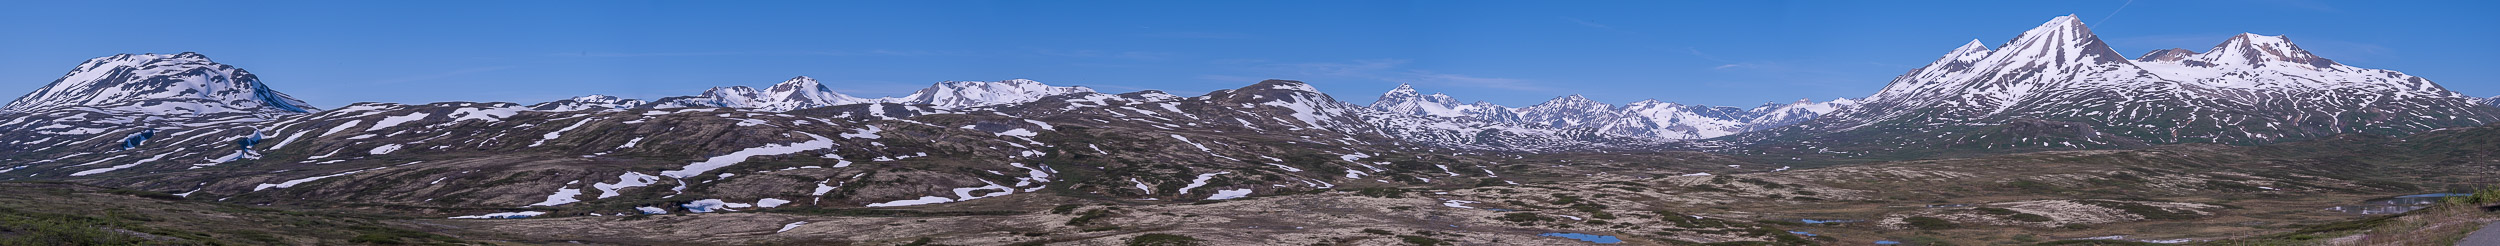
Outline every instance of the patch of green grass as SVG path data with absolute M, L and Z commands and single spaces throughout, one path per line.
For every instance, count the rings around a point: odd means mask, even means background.
M 1406 189 L 1394 188 L 1372 187 L 1374 188 L 1364 188 L 1356 190 L 1357 194 L 1362 196 L 1380 198 L 1405 198 Z
M 767 212 L 780 213 L 814 215 L 845 216 L 872 217 L 933 217 L 966 216 L 1009 215 L 1019 215 L 1027 213 L 1020 211 L 940 211 L 936 212 L 911 210 L 879 209 L 838 209 L 810 207 L 786 208 L 770 210 Z
M 1402 241 L 1412 245 L 1425 246 L 1450 245 L 1450 243 L 1437 239 L 1421 236 L 1408 235 L 1404 236 L 1397 236 Z
M 1953 223 L 1939 218 L 1927 217 L 1910 217 L 1903 219 L 1910 227 L 1923 230 L 1939 230 L 1959 228 L 1959 225 Z
M 2046 242 L 2032 245 L 2082 245 L 2105 246 L 2115 245 L 2118 246 L 2134 246 L 2157 245 L 2168 245 L 2166 244 L 2113 240 L 2061 240 Z
M 0 207 L 0 245 L 135 245 L 148 241 L 134 236 L 103 230 L 113 224 L 109 219 L 76 215 L 23 212 Z
M 1548 202 L 1556 205 L 1566 205 L 1580 202 L 1581 198 L 1577 196 L 1566 194 L 1549 194 L 1556 200 Z
M 1495 219 L 1499 220 L 1522 223 L 1527 223 L 1545 221 L 1553 221 L 1553 218 L 1543 216 L 1532 213 L 1519 212 L 1517 213 L 1509 213 Z
M 1065 225 L 1072 226 L 1080 226 L 1091 222 L 1098 219 L 1110 216 L 1110 212 L 1105 209 L 1093 209 L 1085 212 L 1081 215 L 1071 219 L 1065 223 Z
M 158 192 L 136 190 L 120 189 L 114 189 L 112 190 L 108 190 L 108 193 L 135 196 L 145 198 L 164 200 L 185 200 L 185 197 Z
M 1181 235 L 1150 233 L 1131 238 L 1125 245 L 1134 246 L 1192 246 L 1199 245 L 1202 240 L 1191 237 Z
M 2029 222 L 2044 222 L 2053 221 L 2053 218 L 2048 217 L 2041 215 L 2025 213 L 2019 213 L 2014 215 L 2009 216 L 2008 218 L 2018 221 Z
M 1992 215 L 2003 215 L 2013 220 L 2027 222 L 2044 222 L 2051 221 L 2054 219 L 2042 215 L 2026 213 L 2002 208 L 1992 208 L 1983 207 L 1979 208 L 1973 208 L 1973 210 Z
M 899 246 L 932 246 L 932 238 L 922 237 L 908 243 Z

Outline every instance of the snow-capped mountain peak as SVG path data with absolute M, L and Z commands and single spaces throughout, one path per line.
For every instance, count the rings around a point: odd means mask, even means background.
M 1413 89 L 1411 85 L 1401 83 L 1399 86 L 1385 93 L 1369 106 L 1372 109 L 1410 115 L 1423 115 L 1443 117 L 1459 117 L 1468 116 L 1462 111 L 1466 106 L 1458 103 L 1447 95 L 1436 93 L 1429 95 L 1424 95 Z
M 271 89 L 254 75 L 240 68 L 214 62 L 197 53 L 185 52 L 177 54 L 124 54 L 90 59 L 51 84 L 19 98 L 0 110 L 26 112 L 75 107 L 90 107 L 115 111 L 142 112 L 156 115 L 177 116 L 193 116 L 224 113 L 245 113 L 259 115 L 300 114 L 319 110 L 302 101 Z
M 2000 46 L 1989 59 L 1998 63 L 2025 61 L 2058 63 L 2091 62 L 2122 62 L 2125 58 L 2110 48 L 2073 15 L 2068 15 L 2055 18 L 2033 29 L 2027 31 L 2006 44 Z
M 645 102 L 638 99 L 630 99 L 606 95 L 593 94 L 560 100 L 541 103 L 529 106 L 532 110 L 551 111 L 572 111 L 588 109 L 630 109 L 642 106 Z
M 1011 79 L 996 82 L 976 81 L 950 81 L 937 83 L 898 100 L 906 104 L 925 104 L 945 108 L 977 107 L 982 106 L 1031 102 L 1044 97 L 1059 95 L 1083 93 L 1095 93 L 1092 89 L 1079 86 L 1065 87 L 1050 86 L 1037 81 L 1025 79 Z
M 761 97 L 760 93 L 755 88 L 744 86 L 729 86 L 727 87 L 714 87 L 707 90 L 700 95 L 707 97 L 718 99 L 723 102 L 724 107 L 751 108 L 755 106 L 757 99 Z
M 1523 121 L 1557 127 L 1576 127 L 1588 122 L 1613 120 L 1620 117 L 1620 113 L 1615 111 L 1612 105 L 1592 100 L 1578 94 L 1573 94 L 1560 97 L 1535 105 L 1518 109 Z
M 2310 91 L 2349 89 L 2399 91 L 2417 97 L 2446 97 L 2465 98 L 2462 94 L 2449 92 L 2426 80 L 2393 71 L 2346 66 L 2303 50 L 2284 36 L 2269 36 L 2246 33 L 2234 36 L 2204 52 L 2192 52 L 2181 49 L 2156 50 L 2136 60 L 2135 64 L 2165 79 L 2192 82 L 2197 85 L 2221 89 L 2243 90 L 2256 89 L 2276 89 Z
M 838 93 L 822 85 L 815 79 L 805 76 L 798 76 L 777 84 L 765 91 L 766 98 L 761 108 L 778 111 L 783 111 L 807 108 L 868 102 L 866 100 Z
M 2270 143 L 2350 133 L 2399 133 L 2500 122 L 2500 113 L 2487 108 L 2465 107 L 2474 101 L 2424 79 L 2393 71 L 2349 67 L 2304 51 L 2281 36 L 2239 34 L 2204 52 L 2181 49 L 2155 50 L 2131 61 L 2115 54 L 2072 15 L 2056 18 L 2024 33 L 1966 66 L 1959 60 L 1980 52 L 1971 45 L 1963 45 L 1931 65 L 1907 72 L 1854 110 L 1847 108 L 1793 130 L 1777 130 L 1746 138 L 1792 141 L 1775 145 L 1833 141 L 1821 137 L 1844 136 L 1862 144 L 1845 151 L 1885 151 L 1922 146 L 1983 146 L 1987 148 L 2088 148 L 2186 142 L 2227 143 Z M 2009 131 L 2007 126 L 2050 126 L 2087 131 Z M 2353 114 L 2381 115 L 2355 118 Z
M 1992 51 L 1979 40 L 1974 39 L 1969 42 L 1947 54 L 1943 59 L 1939 59 L 1936 64 L 1954 63 L 1961 63 L 1965 64 L 1976 61 L 1987 56 Z
M 654 101 L 648 104 L 656 108 L 707 107 L 748 108 L 769 111 L 787 111 L 808 108 L 870 102 L 875 100 L 862 99 L 834 92 L 814 79 L 806 76 L 799 76 L 776 84 L 766 90 L 758 90 L 752 87 L 742 86 L 713 87 L 696 96 L 669 97 Z
M 1579 94 L 1572 94 L 1555 98 L 1539 104 L 1527 107 L 1533 109 L 1538 109 L 1541 111 L 1558 111 L 1562 110 L 1575 111 L 1601 111 L 1614 108 L 1614 106 L 1609 104 L 1589 99 Z
M 2186 60 L 2200 54 L 2199 52 L 2178 48 L 2164 49 L 2152 51 L 2140 56 L 2137 60 L 2139 62 L 2176 62 Z M 2210 66 L 2212 65 L 2198 61 L 2199 66 Z
M 2284 36 L 2268 36 L 2249 33 L 2245 33 L 2235 36 L 2205 52 L 2205 62 L 2215 65 L 2234 65 L 2265 66 L 2272 64 L 2294 64 L 2305 65 L 2312 68 L 2328 68 L 2337 65 L 2334 61 L 2316 56 L 2300 48 Z
M 1383 99 L 1394 98 L 1412 98 L 1421 94 L 1418 91 L 1414 90 L 1410 84 L 1401 83 L 1399 86 L 1385 93 L 1382 97 Z
M 1402 84 L 1383 95 L 1368 107 L 1375 110 L 1397 114 L 1457 118 L 1469 118 L 1494 122 L 1517 122 L 1518 114 L 1510 108 L 1481 101 L 1474 103 L 1463 103 L 1451 96 L 1441 93 L 1421 94 L 1407 84 Z

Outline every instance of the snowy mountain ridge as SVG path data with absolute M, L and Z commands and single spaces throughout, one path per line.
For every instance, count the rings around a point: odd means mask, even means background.
M 2283 37 L 2240 33 L 2203 52 L 2180 49 L 2155 50 L 2133 60 L 2117 54 L 2072 15 L 2057 17 L 1992 50 L 1976 41 L 1959 46 L 1928 65 L 1898 76 L 1882 90 L 1862 100 L 1863 106 L 1846 109 L 1791 129 L 1750 134 L 1734 140 L 1799 151 L 1869 153 L 1908 149 L 1949 149 L 2108 148 L 2170 143 L 2260 144 L 2314 138 L 2347 133 L 2398 135 L 2449 127 L 2474 126 L 2500 121 L 2500 111 L 2472 106 L 2482 101 L 2443 88 L 2428 80 L 2393 71 L 2345 66 L 2302 50 Z M 1832 150 L 1834 146 L 1865 149 Z
M 573 111 L 591 109 L 611 109 L 620 110 L 638 108 L 647 102 L 637 99 L 629 99 L 613 96 L 595 94 L 541 103 L 530 106 L 532 110 L 550 111 Z
M 927 104 L 947 108 L 970 107 L 1031 102 L 1049 96 L 1082 93 L 1094 93 L 1093 89 L 1082 87 L 1057 87 L 1026 79 L 1010 79 L 1010 80 L 990 82 L 986 81 L 950 81 L 938 83 L 902 98 L 890 99 L 905 104 Z
M 751 109 L 777 112 L 829 106 L 870 103 L 897 103 L 911 105 L 927 104 L 943 108 L 962 108 L 1031 102 L 1049 96 L 1095 92 L 1086 87 L 1056 87 L 1025 79 L 1014 79 L 1002 81 L 949 81 L 937 83 L 904 97 L 861 98 L 835 92 L 811 77 L 799 76 L 761 90 L 743 86 L 714 87 L 694 96 L 668 97 L 646 103 L 621 103 L 638 99 L 592 98 L 597 95 L 540 103 L 547 110 L 576 110 L 582 107 L 629 108 L 639 107 L 662 108 L 713 107 Z M 585 104 L 590 106 L 568 107 L 577 104 Z
M 201 54 L 186 52 L 177 54 L 123 54 L 89 59 L 59 79 L 2 107 L 0 111 L 29 112 L 71 108 L 88 108 L 119 112 L 142 113 L 165 117 L 194 117 L 221 114 L 253 114 L 264 118 L 320 111 L 308 103 L 271 89 L 255 75 L 240 68 L 214 62 Z
M 1498 123 L 1527 124 L 1559 128 L 1589 128 L 1605 134 L 1645 137 L 1666 140 L 1706 139 L 1762 129 L 1767 129 L 1800 122 L 1847 107 L 1854 106 L 1856 101 L 1844 98 L 1825 102 L 1816 102 L 1806 99 L 1787 104 L 1769 103 L 1749 109 L 1732 107 L 1678 104 L 1651 99 L 1627 104 L 1620 107 L 1588 99 L 1577 94 L 1559 97 L 1533 106 L 1515 109 L 1481 101 L 1471 104 L 1461 104 L 1449 96 L 1438 93 L 1423 96 L 1409 85 L 1402 84 L 1383 95 L 1367 108 L 1395 114 L 1468 119 Z
M 769 111 L 785 111 L 808 108 L 861 103 L 880 102 L 875 100 L 857 98 L 834 92 L 810 77 L 800 76 L 776 84 L 767 90 L 760 91 L 750 87 L 742 86 L 714 87 L 696 96 L 670 97 L 652 101 L 647 107 L 658 108 L 714 107 L 755 109 Z

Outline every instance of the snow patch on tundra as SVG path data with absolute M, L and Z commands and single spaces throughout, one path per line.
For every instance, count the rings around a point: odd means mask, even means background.
M 515 212 L 493 213 L 482 215 L 461 216 L 449 217 L 449 219 L 515 219 L 535 217 L 546 214 L 548 212 L 532 211 L 526 211 L 522 212 Z
M 659 177 L 641 174 L 636 172 L 628 172 L 620 175 L 618 183 L 594 183 L 593 187 L 603 192 L 595 199 L 602 199 L 614 197 L 622 195 L 619 191 L 624 188 L 648 186 L 657 182 Z
M 276 184 L 266 184 L 266 183 L 257 185 L 253 191 L 258 191 L 276 188 L 287 188 L 304 183 L 328 178 L 348 175 L 364 171 L 379 169 L 378 167 L 373 169 L 351 171 L 329 175 L 311 177 L 287 181 Z
M 778 155 L 789 154 L 812 150 L 831 148 L 835 141 L 816 134 L 800 132 L 814 139 L 810 141 L 788 144 L 775 144 L 741 150 L 726 155 L 709 158 L 708 160 L 693 163 L 679 170 L 661 172 L 661 176 L 681 179 L 698 175 L 716 169 L 739 163 L 755 156 Z
M 402 148 L 402 145 L 398 144 L 386 144 L 386 145 L 375 147 L 368 152 L 372 155 L 381 155 L 391 153 Z
M 786 232 L 792 230 L 801 226 L 810 223 L 805 221 L 801 221 L 799 222 L 795 222 L 787 224 L 781 227 L 781 229 L 777 230 L 776 233 Z
M 422 119 L 430 115 L 421 111 L 403 116 L 394 116 L 386 117 L 378 121 L 366 131 L 376 131 L 399 125 L 408 122 Z
M 1244 188 L 1244 189 L 1219 190 L 1214 194 L 1205 200 L 1221 200 L 1241 198 L 1246 197 L 1253 192 L 1251 189 Z
M 559 138 L 562 134 L 589 122 L 597 120 L 597 118 L 591 118 L 578 121 L 570 126 L 542 135 L 542 139 L 538 140 L 530 145 L 528 147 L 536 147 L 541 145 L 548 140 L 553 140 Z
M 1190 184 L 1181 189 L 1179 194 L 1189 194 L 1189 190 L 1206 185 L 1208 181 L 1218 175 L 1224 174 L 1228 174 L 1231 172 L 1221 172 L 1202 174 L 1198 175 Z
M 564 188 L 560 187 L 557 192 L 547 197 L 545 201 L 527 206 L 557 206 L 581 201 L 575 197 L 581 195 L 582 190 L 578 188 Z M 570 186 L 579 182 L 578 180 L 567 183 L 566 186 Z

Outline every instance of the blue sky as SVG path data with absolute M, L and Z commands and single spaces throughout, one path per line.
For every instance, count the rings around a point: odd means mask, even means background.
M 120 53 L 196 52 L 253 71 L 273 87 L 326 108 L 359 102 L 502 101 L 532 103 L 588 93 L 647 98 L 695 94 L 711 86 L 765 86 L 797 75 L 816 77 L 841 93 L 864 97 L 899 96 L 937 81 L 1027 78 L 1057 85 L 1084 85 L 1107 93 L 1157 89 L 1188 95 L 1242 86 L 1267 78 L 1302 79 L 1348 102 L 1367 103 L 1400 82 L 1468 99 L 1522 107 L 1572 93 L 1615 104 L 1647 99 L 1714 105 L 1750 106 L 1770 101 L 1867 96 L 1896 76 L 1975 38 L 1993 47 L 2055 16 L 2076 14 L 2123 55 L 2174 47 L 2202 50 L 2240 32 L 2287 36 L 2313 53 L 2354 66 L 2405 71 L 2471 95 L 2500 96 L 2500 44 L 2500 3 L 2486 1 L 2113 1 L 1573 1 L 1563 4 L 1547 1 L 934 1 L 755 3 L 697 3 L 602 1 L 341 1 L 305 2 L 7 1 L 0 10 L 0 94 L 21 95 L 55 79 L 84 59 Z

